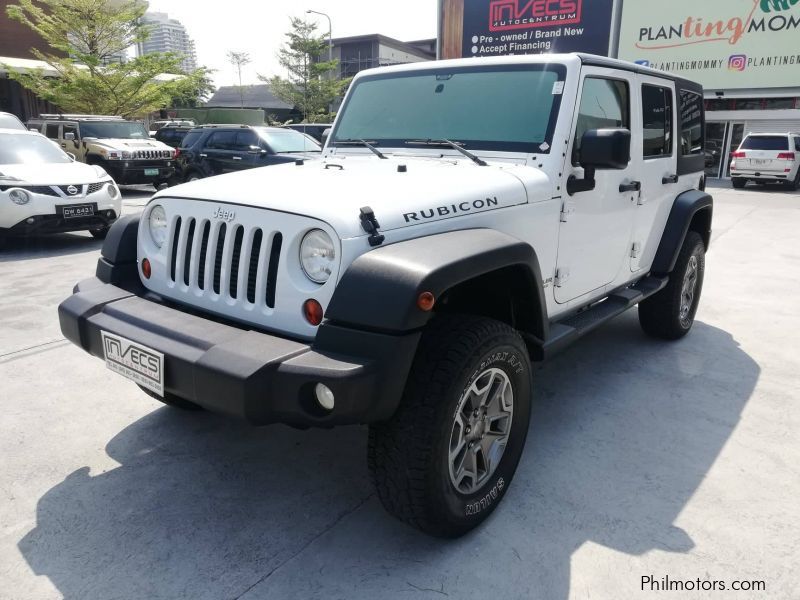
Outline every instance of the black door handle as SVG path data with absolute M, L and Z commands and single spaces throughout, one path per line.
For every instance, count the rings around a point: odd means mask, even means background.
M 641 190 L 641 182 L 637 181 L 632 181 L 632 182 L 620 184 L 619 189 L 620 193 L 632 192 L 635 191 L 637 192 Z
M 679 175 L 676 174 L 672 175 L 666 176 L 662 178 L 662 184 L 664 185 L 669 184 L 673 184 L 678 183 L 679 179 Z

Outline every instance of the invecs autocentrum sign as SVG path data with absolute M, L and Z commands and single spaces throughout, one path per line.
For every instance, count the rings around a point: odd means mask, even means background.
M 540 27 L 580 23 L 581 19 L 583 0 L 494 0 L 489 7 L 489 31 L 502 31 Z
M 623 10 L 619 52 L 620 58 L 679 73 L 700 81 L 708 88 L 720 89 L 774 87 L 800 87 L 800 0 L 671 0 L 667 2 L 654 3 L 625 2 Z

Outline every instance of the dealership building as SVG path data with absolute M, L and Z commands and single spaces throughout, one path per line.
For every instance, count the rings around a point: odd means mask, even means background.
M 440 0 L 439 58 L 448 58 L 567 52 L 586 52 L 614 57 L 672 72 L 702 84 L 706 91 L 706 173 L 712 177 L 729 177 L 729 156 L 748 132 L 800 132 L 800 2 L 792 0 L 672 0 L 658 3 L 639 0 Z

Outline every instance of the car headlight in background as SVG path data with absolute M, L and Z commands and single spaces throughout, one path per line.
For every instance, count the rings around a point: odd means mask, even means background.
M 108 183 L 106 187 L 106 192 L 107 190 L 108 196 L 112 199 L 116 199 L 120 194 L 119 190 L 114 183 Z
M 168 227 L 166 215 L 164 208 L 160 205 L 156 205 L 150 210 L 148 218 L 149 232 L 154 243 L 160 248 L 162 247 L 167 237 L 167 227 Z
M 15 188 L 8 192 L 10 200 L 18 205 L 23 205 L 27 204 L 30 200 L 30 194 L 26 191 L 19 188 Z
M 336 254 L 333 242 L 328 234 L 321 230 L 317 229 L 308 232 L 303 239 L 300 246 L 300 262 L 304 273 L 312 282 L 323 284 L 328 280 L 332 272 L 336 259 Z

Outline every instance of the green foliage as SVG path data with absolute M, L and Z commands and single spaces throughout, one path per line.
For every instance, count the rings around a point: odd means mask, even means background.
M 170 53 L 155 53 L 131 59 L 123 63 L 112 62 L 115 57 L 149 36 L 149 29 L 138 22 L 148 5 L 138 0 L 36 0 L 18 0 L 18 4 L 7 6 L 8 17 L 28 26 L 42 37 L 50 48 L 49 52 L 32 51 L 38 59 L 48 63 L 59 75 L 55 78 L 46 75 L 43 69 L 24 72 L 5 66 L 10 77 L 42 98 L 48 100 L 66 112 L 120 115 L 126 117 L 141 115 L 166 106 L 174 99 L 185 101 L 194 94 L 207 91 L 209 71 L 200 68 L 188 74 L 181 71 L 182 56 Z
M 326 122 L 329 106 L 334 100 L 342 95 L 350 80 L 337 79 L 338 60 L 324 61 L 319 59 L 328 55 L 328 41 L 326 37 L 317 35 L 317 25 L 301 19 L 293 18 L 291 22 L 291 30 L 286 34 L 287 42 L 278 54 L 279 64 L 289 73 L 286 78 L 275 76 L 270 78 L 259 75 L 259 79 L 269 84 L 273 94 L 285 102 L 298 108 L 306 121 Z

